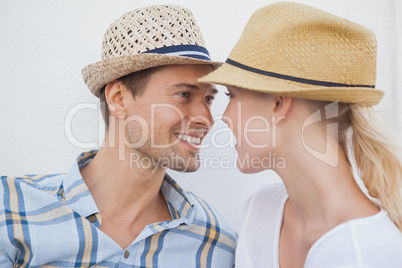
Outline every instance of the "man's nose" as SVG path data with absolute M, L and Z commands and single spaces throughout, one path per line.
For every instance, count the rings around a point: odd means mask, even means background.
M 209 131 L 214 123 L 214 119 L 213 118 L 210 110 L 210 106 L 206 103 L 205 102 L 193 106 L 192 108 L 192 112 L 190 120 L 192 124 L 196 125 L 199 127 L 207 128 L 208 130 Z

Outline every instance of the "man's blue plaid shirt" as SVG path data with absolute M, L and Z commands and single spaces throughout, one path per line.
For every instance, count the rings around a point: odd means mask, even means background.
M 97 151 L 93 151 L 81 154 L 69 174 L 45 175 L 30 175 L 19 177 L 1 177 L 0 192 L 0 268 L 17 267 L 185 267 L 214 267 L 221 268 L 234 266 L 234 255 L 237 237 L 231 226 L 220 214 L 201 199 L 188 192 L 184 192 L 167 174 L 162 184 L 161 191 L 167 201 L 173 220 L 168 222 L 155 223 L 147 226 L 127 249 L 123 249 L 104 233 L 98 229 L 102 222 L 100 213 L 79 171 L 93 159 Z

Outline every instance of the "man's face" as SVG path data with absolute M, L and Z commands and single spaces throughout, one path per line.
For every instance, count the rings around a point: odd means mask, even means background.
M 132 148 L 131 158 L 144 159 L 141 163 L 152 163 L 152 166 L 163 166 L 177 171 L 192 172 L 199 168 L 199 148 L 203 139 L 214 123 L 210 111 L 211 104 L 217 92 L 213 84 L 198 84 L 197 79 L 209 73 L 214 69 L 208 65 L 173 65 L 163 67 L 151 76 L 142 94 L 128 100 L 127 120 L 126 137 Z

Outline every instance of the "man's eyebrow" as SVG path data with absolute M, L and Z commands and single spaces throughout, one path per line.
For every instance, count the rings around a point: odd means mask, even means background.
M 197 85 L 186 83 L 181 83 L 173 85 L 175 87 L 180 87 L 178 88 L 183 87 L 189 89 L 196 90 L 200 90 L 200 89 Z M 217 94 L 218 92 L 218 90 L 214 87 L 212 90 L 212 94 Z
M 212 94 L 217 94 L 219 91 L 214 87 L 212 90 Z

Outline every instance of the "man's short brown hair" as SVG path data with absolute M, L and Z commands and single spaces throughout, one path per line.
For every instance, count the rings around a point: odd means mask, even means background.
M 116 80 L 120 81 L 131 91 L 133 98 L 140 96 L 143 92 L 152 74 L 159 70 L 162 67 L 154 67 L 132 73 L 122 77 L 121 77 Z M 100 98 L 100 106 L 101 112 L 105 122 L 105 126 L 106 132 L 109 128 L 109 119 L 110 113 L 107 104 L 105 95 L 105 91 L 106 85 L 101 89 L 99 100 Z

